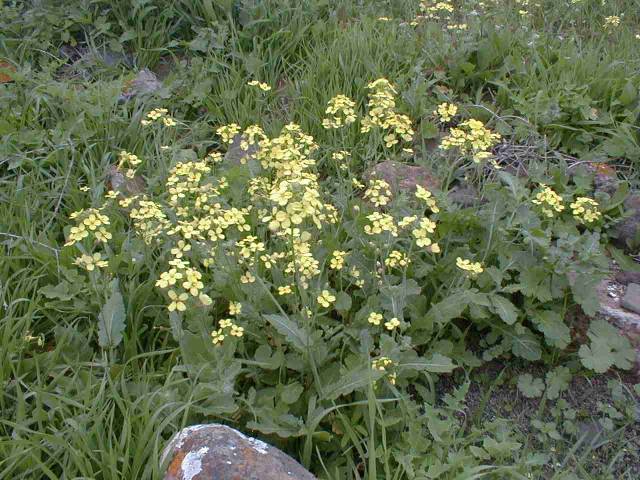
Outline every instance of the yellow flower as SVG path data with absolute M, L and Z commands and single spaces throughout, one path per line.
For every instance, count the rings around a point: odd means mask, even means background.
M 472 262 L 467 259 L 462 259 L 461 257 L 457 257 L 456 262 L 457 267 L 465 271 L 469 272 L 473 276 L 483 272 L 482 264 L 479 262 Z
M 211 332 L 212 339 L 212 343 L 215 345 L 220 344 L 224 340 L 225 336 L 222 332 L 222 329 L 218 329 Z
M 330 307 L 330 306 L 336 299 L 337 298 L 333 295 L 327 290 L 323 290 L 319 296 L 317 298 L 318 303 L 322 306 L 326 308 Z
M 229 307 L 229 314 L 232 315 L 237 315 L 241 314 L 242 308 L 242 306 L 240 302 L 230 302 Z
M 400 326 L 400 321 L 395 317 L 392 318 L 392 319 L 387 322 L 385 322 L 385 328 L 390 331 L 392 331 L 396 329 L 396 328 Z
M 379 313 L 375 312 L 371 312 L 368 317 L 367 321 L 373 325 L 378 326 L 380 325 L 382 320 L 383 320 L 383 315 Z
M 458 107 L 454 104 L 446 103 L 446 102 L 439 105 L 433 113 L 438 116 L 441 122 L 447 122 L 451 121 L 454 116 L 458 113 Z
M 330 263 L 330 268 L 334 270 L 339 270 L 343 269 L 345 257 L 347 256 L 348 252 L 336 250 L 332 253 L 332 257 Z
M 219 325 L 221 329 L 223 329 L 231 327 L 233 325 L 233 321 L 230 319 L 223 319 L 219 321 Z
M 234 324 L 232 325 L 231 326 L 230 335 L 238 337 L 242 337 L 244 333 L 244 328 Z
M 174 290 L 169 290 L 167 293 L 171 301 L 172 302 L 168 305 L 168 309 L 171 313 L 176 310 L 181 311 L 186 311 L 186 304 L 184 303 L 188 298 L 188 293 L 183 293 L 177 294 Z
M 393 250 L 389 255 L 384 261 L 385 265 L 391 268 L 402 267 L 406 267 L 411 262 L 407 255 L 397 250 Z
M 246 273 L 242 275 L 240 279 L 241 283 L 245 284 L 254 283 L 256 279 L 251 273 L 247 271 Z
M 586 197 L 578 197 L 575 202 L 570 204 L 573 216 L 581 223 L 585 224 L 588 223 L 592 223 L 600 219 L 602 215 L 598 208 L 598 203 L 593 199 Z
M 102 259 L 101 253 L 95 253 L 91 255 L 84 254 L 74 260 L 74 264 L 75 264 L 84 268 L 88 271 L 93 271 L 97 268 L 104 268 L 108 266 L 108 262 Z
M 372 368 L 376 370 L 382 371 L 386 371 L 387 367 L 392 366 L 394 362 L 389 358 L 384 356 L 381 357 L 372 361 Z
M 364 196 L 365 199 L 369 199 L 376 207 L 387 205 L 391 199 L 391 193 L 389 185 L 385 180 L 375 179 L 369 181 L 369 188 L 365 191 Z
M 356 121 L 355 102 L 348 97 L 342 95 L 338 95 L 329 100 L 325 113 L 331 116 L 322 119 L 322 124 L 325 129 L 337 129 L 348 125 Z
M 544 215 L 550 218 L 554 217 L 554 212 L 561 213 L 564 209 L 562 197 L 549 187 L 541 183 L 543 190 L 537 193 L 532 203 L 542 206 L 540 207 Z
M 174 268 L 173 268 L 168 271 L 161 273 L 159 281 L 158 279 L 155 285 L 161 288 L 166 288 L 169 286 L 175 285 L 177 280 L 182 279 L 183 275 Z
M 252 80 L 252 81 L 247 82 L 247 85 L 252 86 L 256 86 L 261 90 L 266 92 L 271 90 L 271 87 L 267 84 L 256 80 Z
M 281 296 L 287 295 L 292 293 L 292 289 L 291 285 L 287 285 L 285 286 L 279 286 L 278 289 L 278 294 Z

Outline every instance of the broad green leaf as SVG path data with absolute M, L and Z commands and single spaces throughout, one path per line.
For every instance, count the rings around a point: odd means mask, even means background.
M 449 357 L 443 355 L 435 352 L 430 358 L 419 357 L 409 362 L 405 362 L 398 365 L 398 367 L 409 369 L 413 369 L 421 371 L 425 371 L 435 373 L 448 373 L 454 370 L 456 366 Z
M 532 320 L 540 331 L 544 334 L 547 344 L 562 349 L 566 348 L 571 341 L 570 330 L 563 320 L 560 314 L 554 311 L 548 310 L 544 310 L 542 311 L 538 311 L 532 316 Z
M 557 399 L 562 391 L 566 390 L 572 377 L 571 372 L 567 367 L 560 366 L 551 371 L 547 372 L 546 376 L 547 392 L 547 398 L 552 399 Z
M 502 296 L 496 294 L 489 297 L 491 302 L 492 307 L 491 310 L 500 317 L 503 321 L 509 325 L 513 325 L 517 321 L 518 315 L 518 310 L 511 302 L 511 301 Z
M 383 376 L 384 372 L 372 369 L 369 365 L 367 365 L 360 368 L 355 369 L 341 376 L 341 377 L 338 381 L 323 388 L 324 399 L 334 400 L 343 395 L 349 394 L 356 390 L 361 390 L 368 386 L 370 382 L 374 382 Z
M 281 392 L 280 397 L 283 402 L 287 404 L 292 404 L 297 401 L 304 390 L 303 386 L 299 382 L 294 382 L 283 387 Z
M 598 293 L 597 295 L 596 287 L 601 279 L 599 276 L 583 274 L 578 274 L 571 287 L 574 299 L 582 308 L 585 313 L 590 316 L 595 316 L 600 307 Z
M 636 262 L 622 251 L 611 246 L 608 249 L 611 254 L 612 258 L 616 261 L 622 270 L 630 272 L 640 272 L 640 264 Z
M 543 380 L 539 378 L 534 378 L 531 374 L 527 373 L 525 374 L 519 375 L 517 384 L 518 388 L 523 395 L 528 398 L 536 398 L 541 396 L 544 390 L 544 384 Z
M 125 328 L 125 308 L 122 296 L 120 292 L 118 279 L 113 279 L 109 285 L 109 297 L 103 306 L 98 318 L 99 325 L 98 332 L 98 337 L 99 345 L 103 348 L 112 348 L 117 346 L 122 340 L 122 334 Z
M 297 349 L 306 352 L 310 342 L 309 336 L 296 323 L 286 316 L 278 314 L 266 314 L 268 315 L 263 315 L 265 319 Z
M 530 361 L 536 361 L 541 359 L 541 350 L 539 342 L 536 336 L 531 331 L 524 327 L 521 327 L 519 332 L 511 335 L 512 347 L 512 351 L 515 355 Z
M 627 338 L 620 334 L 618 330 L 605 320 L 598 320 L 591 323 L 587 336 L 592 340 L 590 345 L 582 345 L 579 350 L 579 355 L 582 362 L 585 367 L 593 370 L 598 373 L 603 373 L 613 366 L 623 369 L 627 369 L 631 368 L 635 359 L 635 352 Z
M 341 291 L 336 296 L 335 309 L 340 312 L 348 312 L 351 308 L 352 304 L 352 300 L 350 295 L 345 292 Z

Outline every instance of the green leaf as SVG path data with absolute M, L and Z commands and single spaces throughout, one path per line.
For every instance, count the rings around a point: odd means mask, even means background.
M 500 317 L 503 321 L 509 325 L 513 325 L 517 321 L 518 315 L 518 309 L 513 305 L 511 301 L 502 296 L 496 294 L 489 297 L 491 302 L 492 307 L 491 310 Z
M 520 283 L 518 286 L 519 290 L 526 296 L 535 298 L 543 302 L 552 300 L 551 287 L 551 276 L 547 270 L 543 267 L 530 267 L 521 271 L 519 279 Z
M 98 331 L 98 337 L 99 345 L 103 348 L 112 348 L 117 346 L 122 340 L 122 334 L 125 328 L 125 308 L 122 296 L 120 292 L 118 279 L 115 279 L 110 282 L 109 287 L 110 295 L 103 307 L 98 317 L 99 326 Z
M 532 318 L 538 329 L 544 334 L 547 344 L 563 350 L 571 342 L 570 329 L 564 322 L 560 314 L 554 311 L 548 310 L 536 311 Z
M 638 91 L 632 80 L 628 80 L 619 97 L 619 100 L 625 107 L 630 105 L 637 97 Z
M 47 285 L 41 288 L 40 291 L 41 294 L 50 299 L 58 299 L 63 301 L 67 301 L 73 298 L 77 293 L 74 289 L 70 289 L 70 283 L 64 280 L 55 286 L 51 285 Z
M 435 322 L 441 325 L 446 323 L 451 320 L 460 317 L 468 305 L 469 301 L 468 297 L 465 292 L 459 292 L 447 297 L 438 303 L 432 306 L 426 316 L 412 323 L 413 326 L 420 328 Z
M 567 367 L 560 366 L 552 371 L 547 372 L 546 376 L 547 392 L 547 398 L 552 399 L 557 399 L 562 391 L 566 390 L 572 377 L 571 372 Z
M 601 280 L 599 276 L 584 274 L 578 274 L 571 286 L 574 299 L 582 308 L 585 313 L 590 316 L 595 316 L 600 307 L 598 293 L 597 295 L 596 287 Z
M 528 329 L 526 327 L 518 326 L 517 333 L 511 334 L 512 347 L 512 351 L 515 355 L 530 361 L 536 361 L 541 359 L 541 350 L 539 342 L 536 336 Z
M 268 314 L 263 316 L 267 321 L 297 349 L 306 353 L 308 347 L 310 344 L 310 338 L 296 323 L 286 316 L 278 314 Z
M 635 359 L 635 352 L 627 338 L 622 335 L 616 328 L 606 321 L 601 320 L 591 322 L 589 330 L 587 334 L 591 341 L 590 346 L 582 345 L 579 350 L 579 355 L 582 362 L 585 367 L 593 370 L 598 373 L 603 373 L 613 366 L 623 369 L 630 369 Z
M 450 358 L 438 353 L 434 353 L 430 358 L 419 357 L 409 362 L 405 362 L 398 365 L 398 367 L 422 371 L 426 371 L 434 373 L 448 373 L 454 370 L 456 366 Z
M 335 309 L 340 312 L 347 312 L 351 309 L 352 303 L 351 296 L 346 293 L 341 291 L 336 296 Z
M 335 383 L 325 386 L 323 390 L 324 398 L 330 400 L 334 400 L 343 395 L 347 395 L 356 390 L 360 390 L 368 386 L 370 382 L 374 382 L 383 376 L 384 372 L 372 369 L 369 365 L 368 365 L 358 368 L 340 376 L 342 377 Z
M 287 404 L 292 404 L 297 401 L 304 390 L 303 386 L 299 382 L 294 382 L 283 387 L 283 388 L 280 394 L 280 397 L 283 402 Z
M 536 398 L 541 396 L 544 390 L 544 382 L 539 378 L 534 378 L 530 373 L 519 375 L 517 384 L 518 388 L 523 395 L 528 398 Z

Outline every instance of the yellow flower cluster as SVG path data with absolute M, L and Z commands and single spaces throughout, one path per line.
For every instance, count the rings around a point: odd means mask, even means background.
M 343 268 L 345 259 L 348 254 L 348 252 L 337 250 L 332 252 L 332 257 L 330 261 L 330 268 L 334 270 L 340 270 Z
M 168 110 L 164 108 L 158 108 L 148 112 L 145 119 L 141 120 L 141 125 L 145 126 L 149 125 L 157 121 L 161 121 L 165 126 L 170 127 L 175 126 L 176 124 L 175 120 L 168 114 Z
M 440 253 L 440 248 L 437 243 L 433 243 L 430 237 L 435 231 L 436 223 L 428 218 L 425 217 L 420 220 L 418 227 L 412 230 L 412 234 L 416 240 L 416 244 L 420 247 L 426 247 L 433 253 Z
M 388 321 L 384 324 L 386 329 L 390 331 L 394 330 L 400 326 L 400 322 L 398 318 L 394 317 Z
M 570 204 L 573 216 L 582 224 L 597 222 L 600 219 L 602 215 L 598 208 L 599 204 L 593 199 L 586 197 L 578 197 L 575 202 Z
M 239 133 L 241 129 L 239 125 L 235 123 L 230 124 L 221 126 L 216 130 L 216 134 L 220 136 L 223 142 L 228 144 L 232 142 L 235 136 L 235 135 Z
M 265 92 L 270 91 L 271 89 L 271 85 L 270 87 L 267 83 L 256 81 L 258 80 L 252 80 L 246 83 L 250 86 L 255 86 L 259 88 L 261 90 Z
M 345 95 L 338 95 L 329 100 L 325 113 L 330 116 L 322 120 L 322 124 L 325 129 L 337 129 L 354 123 L 356 119 L 355 102 Z
M 550 218 L 554 217 L 554 212 L 560 213 L 565 209 L 563 202 L 562 197 L 549 187 L 541 183 L 542 190 L 536 194 L 535 199 L 532 200 L 533 203 L 540 206 L 544 215 Z
M 380 358 L 372 360 L 372 369 L 379 371 L 386 372 L 388 368 L 394 367 L 394 362 L 389 358 L 384 356 L 378 357 Z M 387 378 L 391 384 L 395 384 L 397 376 L 395 372 L 387 374 Z
M 473 276 L 477 275 L 483 272 L 483 268 L 481 262 L 473 262 L 467 259 L 463 259 L 460 257 L 456 257 L 456 266 L 462 270 L 468 272 Z
M 100 242 L 105 243 L 112 238 L 112 234 L 107 230 L 105 226 L 110 224 L 109 217 L 101 213 L 101 209 L 90 208 L 90 209 L 73 212 L 69 218 L 76 220 L 76 226 L 71 227 L 65 246 L 70 246 L 75 244 L 86 238 L 91 239 L 93 237 Z
M 441 1 L 435 2 L 428 0 L 423 0 L 420 5 L 420 8 L 427 18 L 435 20 L 447 20 L 452 16 L 450 15 L 454 12 L 454 8 L 450 1 Z
M 218 322 L 219 328 L 211 332 L 212 342 L 215 345 L 219 345 L 223 342 L 227 334 L 238 338 L 243 337 L 244 333 L 244 328 L 236 324 L 230 319 L 223 319 Z
M 615 28 L 619 26 L 621 22 L 621 20 L 620 16 L 614 15 L 613 16 L 609 16 L 605 17 L 604 28 L 606 29 L 610 29 Z
M 364 192 L 364 198 L 369 200 L 377 207 L 384 206 L 388 204 L 392 196 L 389 184 L 385 181 L 380 179 L 373 179 L 369 181 L 369 185 L 368 189 Z
M 369 235 L 381 234 L 384 232 L 389 232 L 392 236 L 397 237 L 398 233 L 397 227 L 392 216 L 388 214 L 383 214 L 378 212 L 374 212 L 366 217 L 371 223 L 364 226 L 365 233 Z
M 464 155 L 472 155 L 473 161 L 477 163 L 490 157 L 491 153 L 488 151 L 502 138 L 499 134 L 491 132 L 480 120 L 471 119 L 461 123 L 455 128 L 451 128 L 448 135 L 443 139 L 439 148 L 445 150 L 456 148 Z
M 135 170 L 142 162 L 137 155 L 132 154 L 125 151 L 121 151 L 119 155 L 118 168 L 120 170 L 125 170 L 125 176 L 130 179 L 134 178 L 135 174 Z
M 447 122 L 451 121 L 458 111 L 458 107 L 454 104 L 445 102 L 440 104 L 433 113 L 438 116 L 441 122 Z
M 379 127 L 388 132 L 384 137 L 385 145 L 388 147 L 398 144 L 401 139 L 406 142 L 412 142 L 414 133 L 409 117 L 396 112 L 395 96 L 397 92 L 388 80 L 381 78 L 367 84 L 370 91 L 368 105 L 368 114 L 362 119 L 361 128 L 361 132 L 365 133 L 370 131 L 374 127 Z
M 91 255 L 84 254 L 74 260 L 74 264 L 75 264 L 89 271 L 93 271 L 97 268 L 106 268 L 108 265 L 108 261 L 104 260 L 100 253 L 95 253 Z
M 388 257 L 384 260 L 385 265 L 391 268 L 404 267 L 408 266 L 411 261 L 406 254 L 397 250 L 394 250 L 389 253 Z
M 344 160 L 351 156 L 351 154 L 347 151 L 342 150 L 337 152 L 332 153 L 332 157 L 331 155 L 332 160 L 337 160 L 339 161 Z
M 434 213 L 438 213 L 439 209 L 434 198 L 432 197 L 432 193 L 420 185 L 416 185 L 416 190 L 415 194 L 416 198 L 423 200 L 426 204 L 429 209 Z

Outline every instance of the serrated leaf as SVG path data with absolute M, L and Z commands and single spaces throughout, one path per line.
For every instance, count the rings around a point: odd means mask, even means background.
M 557 399 L 562 391 L 566 390 L 572 377 L 571 372 L 567 367 L 560 366 L 546 374 L 547 398 L 552 399 Z
M 535 298 L 543 302 L 552 300 L 551 287 L 551 276 L 544 267 L 529 267 L 520 272 L 519 283 L 518 288 L 524 295 Z
M 299 350 L 306 352 L 310 341 L 309 336 L 293 321 L 289 318 L 279 314 L 268 314 L 263 316 L 277 331 L 287 339 L 289 343 Z
M 534 378 L 530 373 L 519 375 L 517 385 L 519 390 L 525 397 L 530 398 L 536 398 L 541 396 L 544 390 L 544 382 L 539 378 Z
M 67 281 L 63 281 L 54 286 L 55 285 L 46 285 L 40 289 L 40 293 L 49 299 L 58 299 L 63 301 L 67 301 L 71 299 L 75 296 L 77 292 L 69 289 L 70 285 Z
M 517 321 L 518 315 L 518 310 L 511 301 L 502 296 L 496 294 L 489 297 L 492 305 L 491 310 L 500 317 L 503 321 L 509 325 L 513 325 Z
M 122 296 L 120 292 L 118 279 L 115 279 L 110 282 L 109 287 L 110 296 L 103 306 L 98 318 L 98 337 L 99 345 L 103 348 L 115 348 L 122 340 L 122 334 L 125 328 L 125 308 Z

